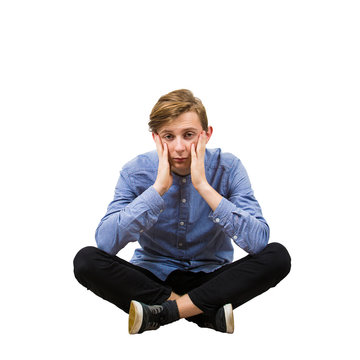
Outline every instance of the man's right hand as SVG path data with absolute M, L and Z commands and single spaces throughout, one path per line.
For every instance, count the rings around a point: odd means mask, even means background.
M 171 167 L 168 158 L 168 148 L 166 143 L 162 144 L 161 140 L 158 134 L 154 134 L 154 138 L 156 145 L 159 161 L 158 172 L 156 180 L 153 186 L 161 196 L 167 192 L 171 186 L 173 181 L 173 177 L 171 173 Z

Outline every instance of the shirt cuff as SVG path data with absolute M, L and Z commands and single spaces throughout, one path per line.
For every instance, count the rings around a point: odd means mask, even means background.
M 209 216 L 212 220 L 213 222 L 222 226 L 225 226 L 226 223 L 228 218 L 230 217 L 232 212 L 236 209 L 236 205 L 231 202 L 223 197 L 216 209 L 212 212 L 210 212 Z
M 142 199 L 153 212 L 158 214 L 159 213 L 163 212 L 165 207 L 165 203 L 163 199 L 153 186 L 151 186 L 141 194 Z

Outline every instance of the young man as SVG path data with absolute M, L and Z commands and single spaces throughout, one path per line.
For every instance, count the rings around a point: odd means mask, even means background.
M 290 272 L 290 257 L 285 247 L 278 243 L 268 244 L 269 228 L 262 215 L 260 206 L 254 196 L 246 171 L 238 158 L 219 149 L 207 149 L 206 145 L 212 136 L 213 130 L 208 124 L 204 105 L 188 90 L 176 90 L 160 98 L 151 112 L 149 126 L 156 145 L 156 150 L 138 156 L 123 167 L 115 191 L 115 195 L 96 231 L 96 241 L 99 248 L 87 247 L 79 251 L 74 260 L 74 273 L 79 282 L 99 296 L 111 302 L 129 314 L 129 333 L 134 334 L 154 329 L 182 318 L 194 322 L 201 327 L 206 327 L 231 334 L 234 330 L 233 309 L 273 287 Z M 140 245 L 129 263 L 115 255 L 128 243 L 137 241 Z M 245 250 L 249 255 L 233 263 L 233 243 Z

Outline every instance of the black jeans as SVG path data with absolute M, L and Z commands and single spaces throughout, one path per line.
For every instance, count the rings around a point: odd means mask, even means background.
M 235 308 L 262 293 L 275 286 L 289 273 L 291 265 L 291 259 L 288 252 L 284 246 L 278 243 L 270 243 L 262 251 L 255 255 L 249 255 L 239 260 L 224 266 L 211 273 L 182 271 L 177 270 L 171 273 L 164 282 L 159 279 L 148 270 L 132 264 L 114 255 L 109 254 L 95 247 L 85 247 L 78 252 L 74 260 L 74 273 L 77 280 L 85 287 L 104 299 L 114 304 L 128 313 L 131 300 L 136 300 L 150 305 L 155 304 L 160 304 L 168 299 L 172 291 L 179 295 L 188 294 L 193 303 L 204 312 L 214 312 L 222 306 L 230 302 Z

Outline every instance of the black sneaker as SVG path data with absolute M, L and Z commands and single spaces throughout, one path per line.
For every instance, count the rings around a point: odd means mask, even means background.
M 160 305 L 147 305 L 137 301 L 133 300 L 130 305 L 129 316 L 129 334 L 139 334 L 145 331 L 150 330 L 154 330 L 158 329 L 161 325 L 165 325 L 179 319 L 179 314 L 176 303 L 175 301 L 167 301 Z
M 205 313 L 186 319 L 196 323 L 200 327 L 210 328 L 220 332 L 232 334 L 234 331 L 234 324 L 233 309 L 231 304 L 227 304 L 222 307 L 214 314 L 205 314 Z

